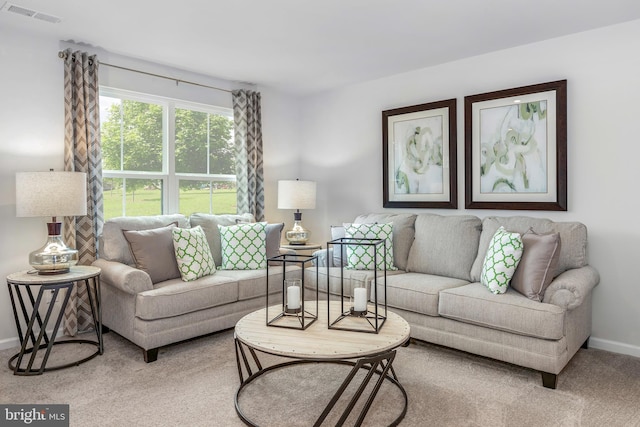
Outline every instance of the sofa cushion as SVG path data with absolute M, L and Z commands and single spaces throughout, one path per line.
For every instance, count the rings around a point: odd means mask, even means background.
M 230 278 L 216 274 L 203 277 L 191 282 L 185 282 L 180 279 L 174 279 L 162 282 L 156 285 L 153 290 L 141 292 L 136 295 L 135 316 L 145 320 L 151 320 L 178 316 L 204 309 L 234 302 L 238 300 L 238 282 Z
M 524 250 L 519 264 L 511 281 L 511 286 L 516 290 L 531 299 L 537 301 L 542 301 L 546 289 L 555 275 L 558 260 L 561 246 L 561 241 L 559 233 L 552 233 L 541 235 L 530 230 L 522 236 Z
M 520 261 L 522 255 L 523 249 L 522 239 L 520 233 L 514 233 L 508 232 L 501 226 L 494 235 L 489 245 L 485 258 L 481 275 L 481 283 L 490 290 L 493 294 L 501 294 L 505 293 Z
M 393 223 L 393 238 L 394 260 L 394 265 L 401 270 L 406 270 L 407 266 L 407 261 L 410 249 L 414 239 L 414 226 L 416 214 L 398 214 L 376 213 L 357 216 L 353 222 L 354 224 L 374 223 Z M 338 263 L 333 265 L 340 265 Z
M 320 292 L 327 293 L 327 273 L 329 276 L 329 287 L 331 295 L 340 295 L 341 277 L 340 267 L 320 267 L 318 270 L 318 288 Z M 369 287 L 374 278 L 374 270 L 349 270 L 345 268 L 342 274 L 344 293 L 347 297 L 351 295 L 351 289 L 362 282 L 364 282 L 365 286 Z M 310 267 L 305 270 L 305 275 L 311 283 L 315 282 L 315 267 Z M 400 274 L 405 274 L 404 270 L 388 270 L 387 277 Z M 382 280 L 384 273 L 376 270 L 377 278 Z
M 173 244 L 175 252 L 175 256 L 181 276 L 183 281 L 191 281 L 201 277 L 215 273 L 216 269 L 211 252 L 204 233 L 200 225 L 190 229 L 176 228 L 172 228 L 173 240 Z
M 544 339 L 559 340 L 564 336 L 564 309 L 556 305 L 532 301 L 510 287 L 505 294 L 497 295 L 487 292 L 485 287 L 481 283 L 477 282 L 466 285 L 441 291 L 439 299 L 439 307 L 438 312 L 440 316 L 460 321 L 490 328 Z
M 250 213 L 235 215 L 231 214 L 225 215 L 216 215 L 200 213 L 193 213 L 189 219 L 192 227 L 200 225 L 204 231 L 212 253 L 215 265 L 219 267 L 222 263 L 221 240 L 218 225 L 227 226 L 234 225 L 243 222 L 254 222 L 254 216 Z
M 346 245 L 347 261 L 347 268 L 359 270 L 373 270 L 377 268 L 379 270 L 396 270 L 393 257 L 392 228 L 392 224 L 386 223 L 381 224 L 345 224 L 345 237 L 350 238 L 375 239 L 384 240 L 385 244 L 377 246 L 360 244 L 352 245 Z M 377 257 L 377 266 L 374 266 L 374 257 Z
M 156 283 L 175 278 L 180 277 L 180 273 L 175 255 L 173 243 L 172 231 L 176 226 L 176 222 L 163 227 L 145 230 L 123 230 L 123 234 L 128 242 L 137 268 L 145 272 L 150 276 L 152 283 Z
M 227 270 L 251 270 L 265 268 L 267 264 L 266 251 L 266 222 L 258 223 L 243 223 L 231 226 L 224 226 L 218 225 L 221 238 L 222 260 L 220 268 Z
M 260 297 L 264 297 L 266 293 L 265 279 L 267 274 L 266 269 L 260 269 L 256 270 L 220 270 L 216 274 L 222 276 L 227 277 L 238 282 L 238 299 L 239 301 Z M 268 280 L 269 286 L 269 293 L 273 294 L 278 292 L 282 292 L 282 284 L 283 274 L 280 262 L 280 268 L 276 267 L 270 267 Z M 301 278 L 301 270 L 299 266 L 291 265 L 287 265 L 286 270 L 286 275 L 287 279 Z M 278 302 L 275 298 L 273 304 Z
M 577 222 L 555 222 L 548 219 L 519 216 L 511 217 L 487 217 L 482 220 L 482 232 L 479 243 L 477 256 L 471 270 L 471 281 L 479 281 L 483 262 L 490 240 L 500 226 L 504 226 L 506 230 L 524 234 L 530 229 L 540 234 L 559 232 L 562 243 L 560 254 L 556 271 L 556 275 L 570 269 L 582 267 L 588 264 L 587 253 L 587 230 L 584 224 Z
M 109 219 L 103 225 L 103 229 L 99 241 L 99 257 L 106 260 L 120 262 L 132 266 L 136 265 L 128 243 L 123 234 L 122 230 L 144 230 L 162 227 L 168 224 L 176 222 L 178 227 L 189 228 L 189 222 L 185 216 L 181 214 L 166 215 L 129 217 L 120 217 Z
M 461 286 L 468 284 L 466 280 L 419 273 L 406 273 L 387 277 L 387 305 L 392 308 L 397 308 L 431 316 L 438 316 L 438 303 L 440 291 Z M 384 291 L 383 280 L 379 278 L 377 290 L 379 294 L 379 302 L 384 302 Z M 375 294 L 372 294 L 371 299 L 375 299 Z
M 415 226 L 415 238 L 409 254 L 407 269 L 409 271 L 455 278 L 470 281 L 470 273 L 471 267 L 476 257 L 481 228 L 481 222 L 479 218 L 470 215 L 452 216 L 444 216 L 433 214 L 421 214 L 416 217 Z

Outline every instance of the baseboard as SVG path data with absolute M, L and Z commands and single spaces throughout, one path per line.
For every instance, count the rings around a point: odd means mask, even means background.
M 589 340 L 589 347 L 616 353 L 628 355 L 636 357 L 640 357 L 640 346 L 635 346 L 623 343 L 597 338 L 591 337 Z
M 12 338 L 8 338 L 0 340 L 0 350 L 4 350 L 9 349 L 16 347 L 20 345 L 18 337 L 14 337 Z M 19 349 L 16 350 L 19 351 Z
M 20 342 L 17 336 L 16 337 L 8 338 L 0 340 L 0 351 L 13 348 L 16 348 L 16 352 L 19 352 L 20 348 Z M 64 335 L 64 331 L 63 327 L 60 327 L 56 336 L 59 337 Z M 47 331 L 48 335 L 51 336 L 53 329 Z

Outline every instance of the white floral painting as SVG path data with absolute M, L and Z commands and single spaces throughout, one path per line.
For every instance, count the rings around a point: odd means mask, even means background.
M 481 140 L 480 171 L 480 192 L 485 193 L 505 192 L 526 193 L 546 193 L 548 188 L 547 173 L 547 102 L 543 101 L 521 103 L 514 105 L 482 109 L 480 113 L 480 134 Z
M 393 167 L 395 179 L 394 193 L 399 194 L 430 194 L 443 192 L 443 122 L 442 115 L 415 120 L 394 122 L 394 146 Z
M 383 172 L 384 176 L 383 191 L 383 206 L 402 208 L 457 208 L 456 195 L 456 99 L 446 100 L 383 111 Z
M 567 211 L 567 80 L 559 80 L 551 82 L 465 96 L 465 209 L 535 210 Z

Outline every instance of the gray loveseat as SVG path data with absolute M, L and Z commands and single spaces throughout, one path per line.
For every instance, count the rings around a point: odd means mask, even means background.
M 244 315 L 265 306 L 266 289 L 265 282 L 266 269 L 250 270 L 219 270 L 212 274 L 187 283 L 177 276 L 154 283 L 148 273 L 138 268 L 127 240 L 124 235 L 123 230 L 147 230 L 158 229 L 174 222 L 181 228 L 201 226 L 205 232 L 216 266 L 221 266 L 221 245 L 217 225 L 233 225 L 240 221 L 252 221 L 253 217 L 249 215 L 219 215 L 193 214 L 188 218 L 183 215 L 168 215 L 114 218 L 105 223 L 99 241 L 99 258 L 92 264 L 102 269 L 100 284 L 101 288 L 103 324 L 110 329 L 142 348 L 145 362 L 156 361 L 160 347 L 195 337 L 230 328 Z M 268 224 L 267 229 L 267 255 L 273 256 L 279 253 L 280 235 L 283 224 Z M 281 292 L 282 269 L 269 269 L 269 290 L 274 294 Z M 160 256 L 155 253 L 159 248 L 151 247 L 148 254 L 153 258 Z M 299 269 L 291 272 L 291 279 L 300 274 Z
M 587 228 L 579 222 L 554 222 L 550 220 L 518 216 L 508 217 L 443 216 L 432 214 L 371 214 L 357 217 L 353 223 L 393 223 L 394 264 L 399 270 L 387 272 L 387 289 L 388 307 L 410 322 L 412 338 L 450 347 L 541 371 L 544 387 L 556 388 L 558 375 L 582 345 L 586 348 L 591 331 L 591 291 L 599 282 L 599 273 L 587 263 Z M 510 287 L 505 294 L 493 294 L 479 281 L 483 263 L 491 238 L 501 225 L 507 230 L 523 234 L 530 229 L 537 233 L 559 232 L 561 243 L 557 265 L 552 274 L 553 279 L 544 293 L 542 301 L 532 300 Z M 319 288 L 326 292 L 328 273 L 330 292 L 337 293 L 340 285 L 341 251 L 331 249 L 317 252 L 321 264 Z M 362 275 L 362 271 L 344 269 L 345 280 Z M 341 227 L 332 228 L 333 238 L 344 237 Z M 367 280 L 373 297 L 373 272 L 369 270 Z M 378 278 L 378 291 L 383 282 Z M 314 280 L 310 273 L 305 280 Z

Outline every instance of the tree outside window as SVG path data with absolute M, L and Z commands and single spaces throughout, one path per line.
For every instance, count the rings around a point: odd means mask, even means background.
M 236 213 L 235 159 L 233 147 L 233 123 L 230 110 L 194 104 L 190 105 L 180 101 L 161 99 L 156 102 L 148 97 L 141 99 L 129 96 L 123 96 L 112 89 L 101 92 L 101 139 L 103 158 L 105 220 L 117 216 L 151 215 L 163 213 L 179 212 L 188 215 L 194 212 L 217 213 Z M 174 135 L 170 135 L 167 129 L 175 129 Z

